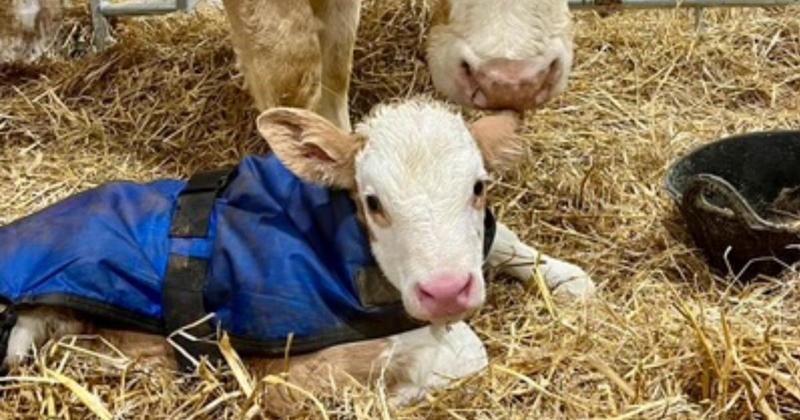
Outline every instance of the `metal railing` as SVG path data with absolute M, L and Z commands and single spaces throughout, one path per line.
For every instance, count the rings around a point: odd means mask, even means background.
M 90 4 L 92 13 L 93 25 L 93 41 L 95 46 L 99 49 L 103 49 L 107 44 L 110 39 L 110 30 L 107 17 L 133 16 L 160 15 L 176 12 L 188 12 L 192 11 L 199 0 L 178 0 L 162 2 L 145 2 L 135 1 L 120 3 L 110 3 L 104 0 L 91 0 Z
M 94 31 L 93 36 L 94 45 L 99 49 L 103 49 L 110 39 L 110 29 L 108 24 L 107 17 L 158 15 L 176 12 L 188 12 L 193 10 L 198 0 L 179 0 L 160 2 L 145 2 L 135 1 L 113 4 L 103 0 L 91 0 Z M 569 0 L 569 7 L 574 10 L 591 9 L 643 9 L 666 8 L 693 8 L 698 9 L 698 27 L 701 18 L 702 8 L 721 7 L 759 7 L 800 5 L 800 0 Z
M 673 8 L 681 7 L 688 8 L 734 7 L 762 7 L 777 6 L 800 5 L 800 0 L 569 0 L 569 7 L 576 10 L 584 9 L 601 8 L 624 8 L 629 9 Z

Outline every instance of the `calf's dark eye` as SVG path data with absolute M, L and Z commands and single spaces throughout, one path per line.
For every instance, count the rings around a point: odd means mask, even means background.
M 485 190 L 485 182 L 483 181 L 478 181 L 474 184 L 473 188 L 473 192 L 475 196 L 482 196 Z
M 367 207 L 370 212 L 375 213 L 381 211 L 381 204 L 378 198 L 374 195 L 367 195 L 366 198 L 366 203 Z

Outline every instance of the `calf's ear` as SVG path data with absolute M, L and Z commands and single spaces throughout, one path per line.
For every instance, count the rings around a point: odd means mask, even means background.
M 498 114 L 485 116 L 472 123 L 469 128 L 480 149 L 487 167 L 491 170 L 505 169 L 517 162 L 522 157 L 523 151 L 521 138 L 516 134 L 520 124 L 518 114 L 511 112 L 506 112 Z
M 257 127 L 259 132 L 282 163 L 297 176 L 309 182 L 337 188 L 352 189 L 355 185 L 354 159 L 357 153 L 363 145 L 363 140 L 359 136 L 343 131 L 321 116 L 309 110 L 294 108 L 275 108 L 263 112 L 257 119 Z

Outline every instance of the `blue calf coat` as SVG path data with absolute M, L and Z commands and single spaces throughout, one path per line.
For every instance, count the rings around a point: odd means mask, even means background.
M 114 182 L 77 194 L 41 211 L 0 228 L 0 296 L 17 307 L 30 304 L 45 304 L 71 308 L 118 325 L 165 335 L 164 284 L 170 261 L 179 256 L 206 262 L 202 285 L 202 309 L 187 308 L 202 313 L 214 313 L 213 322 L 231 335 L 238 350 L 265 355 L 282 355 L 291 334 L 293 352 L 310 351 L 336 344 L 398 333 L 421 325 L 406 316 L 398 299 L 369 303 L 363 295 L 363 286 L 384 282 L 370 251 L 368 240 L 357 219 L 355 207 L 347 192 L 305 183 L 287 169 L 272 155 L 247 157 L 240 162 L 225 188 L 217 194 L 209 213 L 207 237 L 176 237 L 170 233 L 179 197 L 188 184 L 181 180 L 162 180 L 149 183 Z

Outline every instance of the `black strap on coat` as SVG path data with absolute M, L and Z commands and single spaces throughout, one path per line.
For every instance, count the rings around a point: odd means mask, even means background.
M 168 335 L 198 321 L 208 315 L 204 308 L 203 291 L 206 281 L 208 262 L 204 259 L 170 254 L 162 298 L 162 306 L 165 328 Z M 197 174 L 190 179 L 185 189 L 179 194 L 176 212 L 173 216 L 170 234 L 170 238 L 207 238 L 211 213 L 216 199 L 233 175 L 230 169 Z M 217 345 L 206 341 L 194 341 L 178 334 L 173 337 L 174 342 L 193 357 L 206 355 L 213 363 L 222 359 Z M 212 322 L 208 321 L 186 329 L 187 333 L 199 339 L 215 335 L 215 328 Z M 194 367 L 190 360 L 178 351 L 176 355 L 179 368 L 190 371 Z
M 203 292 L 207 277 L 208 260 L 171 254 L 166 275 L 162 299 L 162 305 L 166 333 L 169 334 L 193 324 L 208 315 L 204 307 Z M 170 238 L 207 238 L 211 213 L 216 199 L 236 174 L 231 170 L 200 173 L 192 177 L 178 198 L 178 205 L 172 220 Z M 213 364 L 222 359 L 217 345 L 209 341 L 195 341 L 177 334 L 173 338 L 174 342 L 191 356 L 196 358 L 205 354 Z M 496 232 L 496 220 L 491 212 L 487 207 L 484 219 L 484 236 L 483 249 L 484 257 L 488 257 Z M 185 330 L 194 337 L 202 338 L 216 335 L 215 326 L 211 321 L 201 323 Z M 195 365 L 179 351 L 176 356 L 180 369 L 192 370 Z M 234 342 L 242 341 L 235 337 L 231 337 Z

